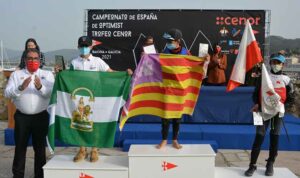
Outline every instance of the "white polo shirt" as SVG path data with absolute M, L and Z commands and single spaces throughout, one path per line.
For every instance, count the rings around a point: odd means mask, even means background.
M 80 56 L 72 60 L 71 64 L 74 71 L 75 70 L 94 71 L 106 71 L 110 68 L 102 59 L 98 57 L 94 57 L 93 55 L 90 55 L 88 59 L 84 59 L 81 57 Z
M 12 73 L 10 77 L 4 93 L 6 98 L 11 98 L 19 111 L 25 114 L 36 114 L 41 112 L 47 109 L 49 102 L 54 82 L 54 77 L 52 72 L 39 69 L 33 74 L 29 73 L 27 69 L 21 69 L 23 70 L 18 70 Z M 32 79 L 27 88 L 21 91 L 17 88 L 23 83 L 25 79 L 29 77 L 31 75 Z M 39 90 L 36 89 L 34 83 L 34 77 L 35 75 L 40 78 L 42 86 L 43 87 Z

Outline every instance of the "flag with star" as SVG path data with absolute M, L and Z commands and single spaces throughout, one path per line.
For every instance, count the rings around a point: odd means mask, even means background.
M 162 54 L 148 54 L 143 55 L 139 64 L 134 73 L 131 83 L 131 90 L 129 98 L 123 107 L 120 122 L 120 131 L 124 126 L 125 122 L 131 117 L 141 115 L 151 115 L 158 116 L 165 119 L 176 118 L 181 118 L 183 114 L 193 115 L 192 114 L 198 98 L 203 76 L 203 69 L 204 59 L 199 57 L 184 55 Z

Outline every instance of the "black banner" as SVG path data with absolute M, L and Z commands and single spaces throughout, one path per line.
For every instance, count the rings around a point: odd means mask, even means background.
M 181 30 L 183 34 L 183 45 L 190 49 L 191 53 L 197 57 L 200 43 L 206 43 L 210 44 L 219 43 L 222 47 L 222 51 L 226 53 L 228 57 L 227 79 L 228 78 L 237 55 L 240 41 L 242 36 L 246 20 L 250 21 L 256 38 L 261 48 L 262 53 L 264 51 L 265 29 L 265 11 L 263 10 L 173 10 L 88 10 L 88 25 L 87 34 L 94 40 L 100 41 L 102 44 L 94 47 L 92 53 L 96 56 L 100 57 L 108 63 L 113 70 L 124 70 L 127 68 L 135 69 L 137 63 L 138 63 L 142 46 L 146 36 L 150 35 L 154 37 L 155 46 L 159 52 L 165 48 L 165 42 L 162 37 L 163 33 L 172 28 L 177 28 Z

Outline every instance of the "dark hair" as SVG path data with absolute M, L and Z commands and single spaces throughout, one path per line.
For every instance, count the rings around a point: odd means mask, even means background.
M 38 49 L 32 48 L 30 48 L 24 51 L 25 57 L 26 60 L 28 53 L 32 53 L 30 52 L 34 53 L 37 53 L 38 55 L 39 61 L 40 59 L 40 51 Z
M 154 42 L 154 38 L 151 36 L 147 36 L 144 41 L 144 44 L 146 44 L 148 40 L 151 40 L 151 38 Z
M 213 55 L 217 54 L 216 53 L 216 46 L 220 46 L 220 44 L 219 43 L 215 43 L 212 45 L 212 49 L 210 48 L 209 47 L 208 54 Z M 218 56 L 219 57 L 223 57 L 224 53 L 220 52 Z
M 209 48 L 208 52 L 211 56 L 212 55 L 216 53 L 215 48 L 216 50 L 216 46 L 219 46 L 219 43 L 214 43 L 212 46 L 212 48 Z
M 150 36 L 150 35 L 146 37 L 146 40 L 151 39 L 153 39 L 153 36 Z
M 35 39 L 34 38 L 30 38 L 26 40 L 25 45 L 25 50 L 29 49 L 27 48 L 27 44 L 30 42 L 33 42 L 35 45 L 37 50 L 40 51 L 40 49 Z

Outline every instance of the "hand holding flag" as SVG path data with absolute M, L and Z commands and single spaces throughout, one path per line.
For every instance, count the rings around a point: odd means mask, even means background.
M 262 115 L 264 120 L 267 120 L 273 117 L 279 112 L 279 113 L 282 117 L 285 111 L 284 104 L 281 102 L 280 101 L 281 97 L 277 94 L 275 90 L 269 75 L 266 68 L 264 64 L 262 64 L 262 70 L 261 97 L 262 98 L 261 105 L 263 115 Z
M 131 117 L 142 115 L 152 115 L 167 119 L 172 118 L 181 118 L 183 114 L 192 115 L 197 100 L 203 77 L 203 69 L 204 59 L 198 57 L 181 55 L 159 54 L 150 54 L 152 55 L 144 54 L 133 76 L 131 87 L 131 92 L 129 98 L 123 108 L 120 123 L 120 129 L 121 131 L 126 121 Z

